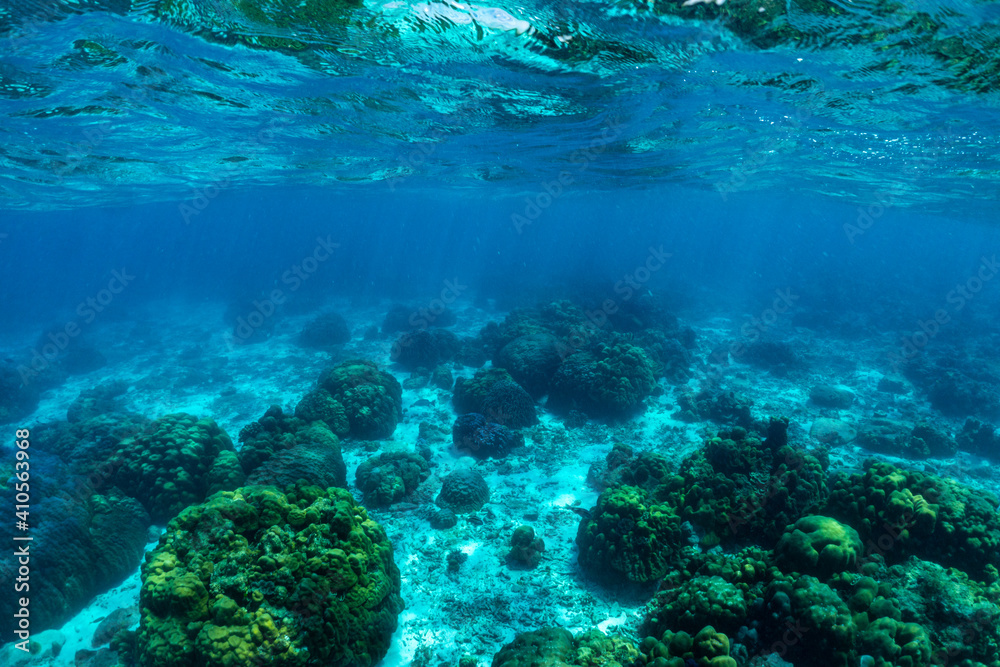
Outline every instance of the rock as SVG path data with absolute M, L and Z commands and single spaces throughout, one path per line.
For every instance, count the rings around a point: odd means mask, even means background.
M 857 436 L 857 431 L 849 424 L 840 420 L 829 418 L 817 418 L 813 423 L 810 431 L 810 435 L 820 442 L 830 445 L 841 445 L 846 444 L 854 440 Z
M 878 391 L 899 395 L 908 393 L 905 380 L 896 376 L 887 376 L 882 377 L 879 381 L 877 387 Z
M 812 388 L 810 392 L 810 400 L 814 403 L 821 406 L 835 408 L 846 408 L 850 407 L 854 400 L 854 393 L 849 389 L 840 385 L 817 385 Z

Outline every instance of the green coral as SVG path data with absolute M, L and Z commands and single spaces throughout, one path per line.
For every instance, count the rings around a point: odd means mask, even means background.
M 595 417 L 619 418 L 628 416 L 641 408 L 643 400 L 651 393 L 656 383 L 654 364 L 640 347 L 624 342 L 614 345 L 598 344 L 591 350 L 581 351 L 567 357 L 561 364 L 553 377 L 550 398 L 551 404 L 564 410 L 575 409 Z
M 869 460 L 862 473 L 839 473 L 835 478 L 825 513 L 855 528 L 870 551 L 883 555 L 889 562 L 899 562 L 911 554 L 963 570 L 974 575 L 982 575 L 989 568 L 1000 567 L 1000 517 L 997 513 L 998 499 L 994 494 L 984 491 L 973 491 L 949 478 L 899 468 L 889 463 Z
M 681 539 L 680 519 L 671 507 L 656 502 L 639 487 L 623 486 L 610 489 L 601 494 L 589 517 L 581 521 L 576 538 L 580 566 L 591 576 L 608 583 L 624 580 L 635 582 L 647 582 L 662 578 L 676 553 Z
M 664 632 L 682 630 L 694 634 L 709 624 L 726 633 L 733 633 L 746 622 L 748 607 L 747 595 L 741 587 L 717 575 L 699 575 L 678 582 L 676 587 L 667 589 L 662 588 L 649 604 L 640 631 L 647 636 L 661 636 Z
M 545 550 L 544 539 L 535 536 L 533 527 L 526 525 L 522 525 L 514 530 L 510 540 L 511 548 L 507 556 L 507 561 L 513 565 L 528 568 L 535 568 L 539 563 Z
M 930 637 L 934 661 L 938 663 L 1000 665 L 1000 580 L 995 571 L 990 573 L 990 583 L 977 582 L 964 573 L 915 558 L 909 558 L 904 564 L 891 567 L 882 577 L 881 592 L 891 597 L 896 613 L 883 615 L 899 620 L 903 619 L 919 624 Z M 869 613 L 869 617 L 875 618 L 877 614 Z
M 325 468 L 331 469 L 330 479 L 324 479 L 324 484 L 346 487 L 346 467 L 343 461 L 337 436 L 329 429 L 324 421 L 308 421 L 284 414 L 280 406 L 271 406 L 258 421 L 243 429 L 244 444 L 239 452 L 239 460 L 247 476 L 266 476 L 268 464 L 276 455 L 309 444 L 314 444 L 311 456 L 322 456 Z M 311 483 L 320 483 L 317 478 Z
M 453 396 L 453 404 L 458 414 L 479 413 L 484 412 L 484 404 L 494 385 L 501 382 L 514 382 L 512 376 L 503 368 L 492 367 L 478 370 L 473 377 L 468 379 L 462 378 L 456 379 Z
M 737 661 L 729 656 L 730 650 L 729 638 L 710 625 L 703 628 L 693 636 L 685 631 L 674 632 L 667 630 L 658 638 L 648 637 L 640 644 L 641 664 L 653 667 L 687 667 L 693 663 L 699 667 L 737 667 Z
M 774 437 L 763 440 L 739 427 L 721 433 L 707 442 L 705 447 L 683 460 L 679 474 L 668 481 L 656 496 L 675 507 L 683 520 L 690 521 L 707 534 L 701 543 L 707 547 L 747 535 L 760 535 L 762 545 L 770 547 L 777 541 L 786 526 L 822 506 L 828 494 L 825 466 L 815 455 L 796 450 L 787 445 L 781 446 L 783 429 L 787 424 L 781 420 L 774 420 L 771 425 L 778 424 Z
M 785 570 L 820 576 L 826 576 L 855 568 L 863 554 L 863 546 L 856 530 L 828 517 L 811 515 L 801 518 L 789 527 L 779 541 L 775 549 L 778 564 Z
M 429 465 L 423 457 L 411 452 L 386 452 L 373 457 L 361 463 L 356 472 L 356 486 L 363 492 L 365 503 L 378 507 L 387 506 L 402 499 L 413 492 L 421 482 L 429 476 Z
M 201 419 L 186 413 L 165 415 L 151 424 L 141 433 L 122 441 L 115 457 L 114 484 L 141 502 L 154 522 L 164 522 L 192 504 L 200 502 L 212 493 L 242 483 L 241 471 L 235 464 L 233 444 L 226 433 L 210 418 Z
M 640 655 L 634 645 L 620 635 L 606 635 L 595 628 L 575 636 L 563 628 L 548 627 L 533 631 L 520 633 L 494 656 L 491 667 L 630 667 Z
M 403 603 L 399 597 L 400 579 L 385 532 L 344 489 L 291 486 L 287 495 L 269 487 L 251 487 L 217 494 L 203 504 L 191 507 L 173 520 L 142 568 L 141 621 L 135 640 L 139 665 L 154 667 L 179 665 L 232 666 L 253 664 L 373 666 L 385 655 Z
M 776 638 L 784 637 L 784 646 L 787 651 L 786 659 L 794 664 L 813 665 L 817 667 L 846 667 L 857 664 L 855 642 L 857 630 L 850 611 L 846 604 L 831 587 L 813 577 L 806 575 L 792 580 L 784 577 L 776 579 L 768 587 L 766 598 L 773 617 L 777 621 L 772 629 Z
M 402 415 L 402 386 L 392 375 L 379 369 L 373 362 L 365 360 L 348 360 L 323 373 L 319 382 L 320 388 L 324 389 L 344 407 L 349 424 L 349 435 L 363 439 L 382 439 L 391 437 Z
M 908 623 L 889 618 L 879 618 L 870 624 L 858 636 L 858 651 L 873 658 L 872 667 L 924 667 L 930 664 L 932 650 L 930 641 L 923 627 L 915 623 Z
M 308 422 L 321 421 L 335 434 L 339 437 L 346 437 L 350 430 L 350 423 L 343 405 L 339 402 L 325 389 L 319 388 L 307 393 L 295 407 L 295 416 Z

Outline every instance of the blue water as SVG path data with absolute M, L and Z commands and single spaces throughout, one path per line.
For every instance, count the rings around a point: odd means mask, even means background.
M 450 2 L 171 0 L 0 3 L 0 429 L 41 432 L 32 449 L 38 544 L 35 626 L 40 665 L 85 664 L 91 657 L 146 666 L 151 623 L 139 624 L 140 549 L 123 547 L 121 563 L 98 563 L 94 494 L 118 493 L 91 479 L 97 463 L 124 463 L 106 442 L 152 431 L 147 421 L 183 411 L 214 420 L 240 450 L 245 434 L 275 404 L 289 416 L 330 366 L 366 358 L 402 383 L 402 411 L 391 437 L 340 436 L 347 487 L 389 534 L 409 610 L 390 637 L 382 665 L 458 664 L 464 654 L 485 665 L 518 634 L 548 626 L 621 632 L 637 645 L 654 590 L 677 587 L 678 561 L 663 582 L 603 581 L 580 562 L 576 529 L 597 515 L 603 462 L 617 442 L 662 458 L 672 474 L 736 417 L 686 413 L 698 392 L 730 393 L 751 405 L 746 429 L 763 437 L 770 417 L 788 416 L 790 445 L 823 460 L 831 484 L 877 459 L 964 485 L 987 518 L 976 545 L 990 566 L 947 558 L 948 536 L 889 553 L 873 576 L 897 601 L 899 619 L 927 629 L 926 650 L 942 656 L 979 599 L 990 619 L 955 664 L 998 666 L 1000 527 L 994 492 L 1000 482 L 1000 318 L 1000 14 L 995 3 L 954 0 L 890 3 L 788 0 L 705 2 L 537 2 L 492 6 Z M 531 394 L 541 425 L 518 429 L 527 446 L 478 460 L 451 438 L 459 384 L 501 360 L 496 331 L 520 317 L 560 339 L 560 364 L 633 344 L 655 359 L 655 384 L 629 412 L 608 417 L 589 395 L 567 400 L 553 388 Z M 432 472 L 398 504 L 381 508 L 364 494 L 354 472 L 379 451 L 424 456 Z M 482 474 L 494 494 L 487 506 L 442 529 L 429 520 L 446 474 L 468 467 Z M 781 600 L 762 588 L 743 620 L 725 631 L 738 667 L 753 655 L 784 654 L 768 642 Z M 445 327 L 463 346 L 422 367 L 398 356 L 411 342 L 385 318 L 396 306 L 419 335 Z M 874 643 L 856 618 L 857 636 L 833 648 L 819 640 L 785 656 L 795 665 L 866 664 Z M 717 538 L 698 525 L 674 539 L 721 560 L 748 546 L 777 550 L 773 534 Z M 509 568 L 508 539 L 521 523 L 530 523 L 548 545 L 540 568 Z M 134 664 L 93 638 L 99 622 L 117 609 L 121 628 L 144 636 Z M 314 319 L 332 311 L 344 318 L 345 339 L 316 347 L 302 342 Z M 917 425 L 937 428 L 952 448 L 914 455 Z M 0 477 L 10 477 L 1 498 L 13 506 L 16 450 L 4 446 Z M 4 618 L 14 610 L 12 559 L 0 561 Z M 831 384 L 851 390 L 847 405 L 817 403 L 810 393 Z M 153 549 L 162 530 L 140 509 L 136 541 Z M 887 424 L 908 434 L 887 448 L 864 438 Z M 119 391 L 81 426 L 80 407 L 110 388 Z M 949 595 L 951 620 L 923 608 L 923 601 Z M 87 500 L 66 499 L 66 490 L 89 476 Z M 822 420 L 835 420 L 848 438 L 827 440 Z M 973 446 L 960 435 L 976 425 L 991 436 Z M 735 471 L 737 495 L 761 480 Z M 575 319 L 577 344 L 551 312 Z M 831 585 L 846 602 L 858 581 Z M 277 664 L 262 647 L 251 664 Z M 8 644 L 0 664 L 24 657 Z M 112 570 L 96 584 L 79 573 Z M 5 620 L 0 644 L 17 640 Z M 66 567 L 63 552 L 85 555 Z

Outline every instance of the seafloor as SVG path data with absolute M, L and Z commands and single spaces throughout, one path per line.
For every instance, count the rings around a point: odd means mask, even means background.
M 860 470 L 871 456 L 956 480 L 979 492 L 1000 488 L 1000 476 L 994 460 L 962 451 L 946 457 L 896 457 L 849 442 L 873 417 L 906 424 L 929 423 L 952 439 L 965 426 L 965 414 L 944 415 L 910 379 L 888 373 L 885 351 L 897 343 L 892 335 L 823 332 L 783 322 L 766 336 L 775 341 L 774 355 L 733 355 L 715 371 L 711 354 L 729 343 L 749 317 L 688 312 L 679 324 L 693 333 L 687 368 L 670 380 L 661 377 L 639 413 L 624 419 L 587 419 L 579 411 L 555 413 L 539 401 L 539 424 L 521 429 L 526 444 L 500 457 L 475 458 L 453 446 L 451 432 L 457 416 L 451 390 L 414 378 L 390 358 L 397 335 L 374 335 L 392 302 L 360 304 L 341 301 L 325 307 L 347 317 L 351 340 L 328 350 L 309 349 L 299 344 L 299 333 L 317 312 L 280 318 L 266 341 L 230 346 L 220 324 L 224 309 L 217 304 L 155 303 L 125 321 L 97 322 L 87 332 L 89 344 L 100 350 L 108 363 L 44 392 L 37 409 L 20 424 L 62 421 L 81 392 L 111 381 L 128 384 L 117 409 L 154 418 L 179 411 L 213 419 L 238 443 L 241 430 L 275 404 L 290 412 L 326 369 L 346 359 L 369 359 L 403 383 L 403 417 L 390 437 L 380 440 L 341 439 L 350 492 L 362 503 L 365 495 L 354 486 L 357 466 L 377 453 L 418 450 L 429 456 L 430 474 L 413 493 L 388 507 L 369 507 L 369 514 L 386 529 L 401 576 L 401 595 L 405 604 L 384 665 L 457 665 L 464 655 L 485 666 L 518 633 L 556 625 L 576 633 L 593 628 L 639 638 L 639 627 L 655 585 L 599 585 L 578 565 L 576 539 L 582 516 L 595 505 L 600 493 L 590 467 L 601 466 L 616 443 L 661 455 L 675 470 L 714 433 L 732 425 L 706 415 L 677 419 L 680 396 L 705 387 L 712 372 L 748 408 L 755 424 L 765 424 L 770 416 L 788 417 L 790 444 L 797 449 L 820 450 L 829 461 L 829 472 Z M 34 635 L 36 653 L 27 655 L 7 644 L 0 659 L 4 665 L 115 664 L 94 636 L 99 624 L 117 609 L 123 626 L 138 627 L 140 579 L 138 569 L 126 581 L 99 596 L 62 627 Z M 481 510 L 459 515 L 454 528 L 432 528 L 427 515 L 447 473 L 471 465 L 489 484 L 489 500 Z M 489 321 L 501 322 L 507 314 L 488 305 L 459 304 L 453 307 L 456 323 L 448 328 L 462 339 L 474 339 Z M 510 536 L 519 525 L 530 525 L 545 544 L 538 566 L 517 566 L 509 561 Z M 828 384 L 849 390 L 854 397 L 835 408 L 809 399 L 812 388 Z M 453 361 L 444 363 L 455 378 L 471 378 L 478 369 Z M 32 341 L 6 340 L 10 355 L 19 354 Z M 163 526 L 151 532 L 148 550 L 154 547 Z M 776 652 L 764 659 L 779 662 Z

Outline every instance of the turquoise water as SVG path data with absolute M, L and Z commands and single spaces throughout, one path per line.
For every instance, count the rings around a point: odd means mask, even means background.
M 585 667 L 1000 667 L 1000 280 L 1000 3 L 971 1 L 568 1 L 495 5 L 367 0 L 69 0 L 0 4 L 0 428 L 0 526 L 0 666 Z
M 815 192 L 845 201 L 890 196 L 895 205 L 952 212 L 997 198 L 996 6 L 985 2 L 818 3 L 765 1 L 718 4 L 562 2 L 493 7 L 462 3 L 240 2 L 132 2 L 30 3 L 3 8 L 4 207 L 42 209 L 159 201 L 207 188 L 286 184 L 342 187 L 384 182 L 395 190 L 419 191 L 442 186 L 500 194 L 533 190 L 568 169 L 576 189 L 610 192 L 679 183 L 726 194 L 735 191 Z

